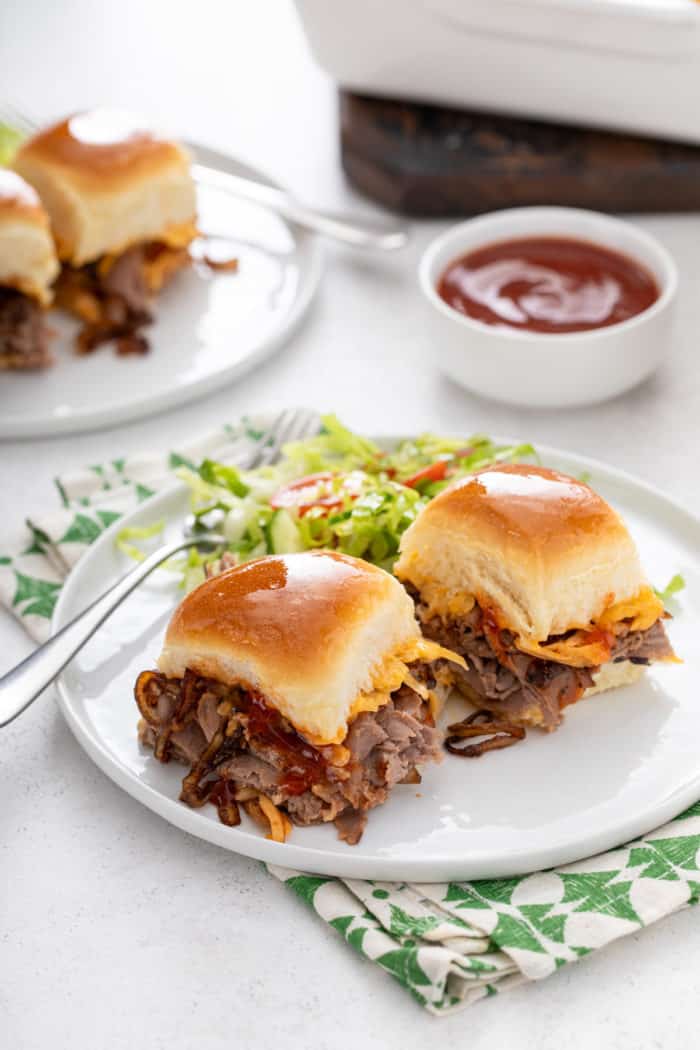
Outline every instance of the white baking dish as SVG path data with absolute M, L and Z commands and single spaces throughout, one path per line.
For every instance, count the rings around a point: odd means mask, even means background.
M 692 0 L 380 0 L 296 0 L 315 59 L 344 87 L 360 92 L 637 132 L 700 143 L 700 4 Z

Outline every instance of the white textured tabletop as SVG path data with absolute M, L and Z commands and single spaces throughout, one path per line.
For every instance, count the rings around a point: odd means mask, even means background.
M 418 1050 L 435 1038 L 450 1046 L 575 1050 L 586 1047 L 681 1049 L 694 1043 L 700 977 L 700 916 L 688 911 L 535 985 L 496 998 L 449 1019 L 431 1020 L 395 982 L 358 957 L 259 865 L 187 837 L 132 801 L 98 771 L 74 742 L 48 694 L 2 735 L 0 830 L 0 1045 L 17 1050 L 70 1047 L 219 1050 L 231 1046 L 278 1050 L 353 1046 Z M 436 373 L 430 346 L 421 331 L 415 276 L 417 256 L 439 225 L 417 225 L 411 248 L 396 259 L 376 260 L 328 247 L 323 285 L 307 321 L 284 349 L 253 375 L 203 402 L 108 432 L 1 446 L 2 530 L 53 500 L 51 478 L 71 466 L 146 447 L 165 445 L 246 411 L 300 402 L 334 410 L 352 426 L 371 432 L 408 432 L 423 428 L 506 433 L 600 457 L 638 474 L 700 512 L 697 459 L 700 430 L 700 216 L 639 220 L 668 246 L 682 272 L 678 329 L 665 365 L 654 378 L 626 397 L 592 409 L 549 413 L 508 409 L 474 399 Z M 270 171 L 314 203 L 368 208 L 345 186 L 338 162 L 335 89 L 311 63 L 294 12 L 285 0 L 259 0 L 254 4 L 122 0 L 119 4 L 6 0 L 0 7 L 0 62 L 4 91 L 35 112 L 51 115 L 104 101 L 154 113 L 183 135 L 225 149 Z M 8 668 L 30 649 L 19 627 L 4 617 L 0 621 L 0 669 Z

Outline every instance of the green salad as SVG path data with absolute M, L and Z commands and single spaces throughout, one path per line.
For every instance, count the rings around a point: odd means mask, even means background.
M 385 451 L 375 443 L 350 431 L 333 414 L 323 417 L 323 429 L 317 436 L 285 446 L 279 463 L 245 472 L 208 459 L 195 470 L 183 466 L 176 472 L 190 489 L 193 513 L 203 527 L 213 523 L 226 539 L 226 548 L 205 556 L 193 550 L 175 566 L 182 572 L 187 590 L 204 579 L 206 565 L 227 553 L 227 563 L 241 563 L 270 553 L 289 553 L 318 548 L 331 548 L 365 559 L 390 570 L 397 556 L 400 538 L 425 504 L 450 482 L 473 471 L 495 463 L 537 459 L 531 444 L 498 445 L 482 434 L 459 439 L 426 434 L 400 443 L 393 451 Z M 123 529 L 118 544 L 134 556 L 133 540 L 146 538 Z

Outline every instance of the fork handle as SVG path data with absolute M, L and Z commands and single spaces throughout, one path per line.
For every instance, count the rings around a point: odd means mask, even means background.
M 255 180 L 195 163 L 191 169 L 196 182 L 223 190 L 243 199 L 258 203 L 274 211 L 282 217 L 312 231 L 344 243 L 350 247 L 388 251 L 404 248 L 408 241 L 407 229 L 383 218 L 360 217 L 322 211 L 306 206 L 284 191 Z
M 201 539 L 190 538 L 165 545 L 147 557 L 68 624 L 19 664 L 0 679 L 0 728 L 10 723 L 37 698 L 92 636 L 105 620 L 138 585 L 157 567 L 179 551 L 201 543 Z

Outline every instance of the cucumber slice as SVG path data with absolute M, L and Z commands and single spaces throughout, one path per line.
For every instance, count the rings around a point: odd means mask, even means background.
M 273 517 L 269 527 L 270 545 L 272 553 L 279 554 L 300 552 L 305 549 L 299 530 L 292 516 L 284 509 L 278 509 Z

